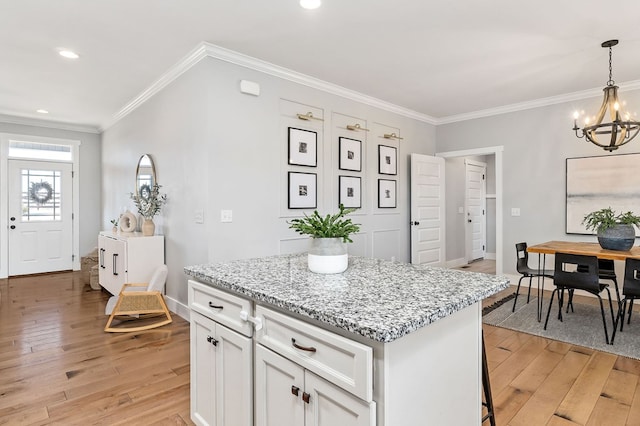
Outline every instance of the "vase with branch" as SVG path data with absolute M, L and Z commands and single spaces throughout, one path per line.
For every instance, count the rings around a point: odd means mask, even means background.
M 144 195 L 131 193 L 130 196 L 134 203 L 137 209 L 139 214 L 143 217 L 144 221 L 142 225 L 142 231 L 143 235 L 148 236 L 154 235 L 155 229 L 155 225 L 153 221 L 154 216 L 160 213 L 162 206 L 167 202 L 167 195 L 160 192 L 161 185 L 155 183 L 150 191 L 145 192 Z

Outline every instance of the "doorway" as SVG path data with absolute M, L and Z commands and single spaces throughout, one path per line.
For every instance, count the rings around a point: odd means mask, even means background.
M 16 275 L 30 274 L 72 269 L 80 270 L 79 243 L 78 201 L 74 194 L 78 194 L 79 141 L 26 135 L 0 134 L 0 195 L 3 207 L 0 211 L 0 278 Z
M 502 275 L 503 267 L 503 171 L 503 156 L 504 146 L 493 146 L 484 148 L 436 153 L 435 155 L 446 159 L 451 158 L 460 158 L 474 156 L 483 156 L 492 157 L 495 162 L 495 194 L 491 194 L 490 198 L 487 194 L 487 199 L 491 198 L 492 202 L 492 208 L 495 208 L 495 239 L 496 273 Z M 464 211 L 459 212 L 457 208 L 448 206 L 447 212 L 447 216 L 458 214 L 464 214 Z M 487 232 L 487 239 L 492 238 L 491 232 Z M 451 237 L 447 234 L 447 240 Z M 447 241 L 447 247 L 451 245 Z

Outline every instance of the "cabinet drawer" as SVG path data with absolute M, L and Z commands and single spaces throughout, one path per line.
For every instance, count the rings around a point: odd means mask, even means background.
M 256 306 L 256 316 L 262 320 L 263 328 L 256 333 L 258 342 L 342 388 L 368 402 L 372 401 L 373 363 L 373 353 L 372 348 L 323 329 L 261 306 Z
M 189 286 L 188 299 L 190 309 L 195 311 L 248 337 L 251 337 L 253 333 L 253 328 L 252 324 L 241 319 L 240 312 L 245 311 L 251 315 L 251 304 L 250 300 L 242 298 L 204 284 L 189 280 L 188 282 Z

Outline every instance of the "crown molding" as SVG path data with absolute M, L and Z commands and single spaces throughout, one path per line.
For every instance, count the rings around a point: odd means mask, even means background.
M 21 125 L 40 127 L 79 132 L 96 134 L 100 134 L 101 131 L 98 127 L 81 125 L 38 119 L 30 117 L 12 115 L 6 112 L 0 111 L 0 123 L 14 124 Z
M 487 117 L 542 107 L 602 96 L 602 88 L 595 88 L 586 90 L 524 102 L 493 108 L 445 117 L 436 120 L 436 125 L 439 125 Z M 618 85 L 620 92 L 635 90 L 640 90 L 640 80 L 629 81 Z
M 210 57 L 267 74 L 352 100 L 413 119 L 431 124 L 435 124 L 437 120 L 433 117 L 345 88 L 274 64 L 251 57 L 207 42 L 201 42 L 195 49 L 116 113 L 111 121 L 100 130 L 106 130 L 145 102 L 205 57 Z

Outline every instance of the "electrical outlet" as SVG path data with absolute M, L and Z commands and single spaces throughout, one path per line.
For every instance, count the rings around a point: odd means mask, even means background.
M 201 209 L 196 209 L 194 213 L 194 219 L 196 224 L 203 224 L 204 222 L 204 211 Z
M 511 211 L 511 216 L 520 216 L 520 208 L 512 208 Z

